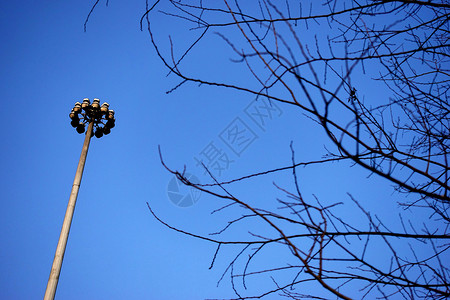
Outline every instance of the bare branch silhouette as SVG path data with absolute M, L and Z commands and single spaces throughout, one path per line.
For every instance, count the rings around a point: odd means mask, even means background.
M 262 0 L 249 2 L 236 0 L 210 1 L 159 0 L 147 5 L 141 20 L 141 29 L 145 23 L 155 52 L 171 74 L 181 81 L 169 93 L 191 84 L 234 90 L 255 98 L 263 97 L 304 114 L 323 130 L 331 145 L 319 160 L 296 162 L 295 151 L 291 145 L 292 165 L 255 172 L 232 180 L 221 182 L 210 173 L 211 183 L 191 183 L 183 172 L 172 170 L 161 160 L 162 164 L 184 184 L 220 199 L 219 213 L 231 209 L 240 210 L 240 215 L 209 236 L 189 232 L 166 223 L 148 206 L 153 216 L 167 228 L 217 245 L 210 268 L 226 246 L 237 245 L 241 250 L 231 261 L 223 274 L 229 274 L 237 299 L 252 299 L 277 294 L 293 299 L 326 299 L 332 295 L 341 299 L 402 297 L 408 299 L 424 298 L 441 299 L 450 297 L 449 248 L 449 173 L 450 121 L 449 116 L 450 4 L 445 0 L 426 1 L 404 0 L 350 1 L 280 1 Z M 398 216 L 403 228 L 391 228 L 386 221 L 368 211 L 349 193 L 347 206 L 354 206 L 365 221 L 364 225 L 340 215 L 340 208 L 345 204 L 302 195 L 296 170 L 299 166 L 348 161 L 393 185 L 399 204 L 406 209 L 430 213 L 429 223 L 421 224 Z M 273 185 L 283 196 L 277 210 L 268 210 L 250 205 L 250 199 L 232 194 L 229 186 L 249 179 L 291 170 L 295 191 Z M 205 46 L 212 35 L 219 38 L 231 51 L 229 63 L 247 74 L 247 80 L 234 80 L 232 74 L 218 74 L 203 76 L 195 68 L 185 68 L 184 63 L 197 47 Z M 182 50 L 175 48 L 173 38 L 161 40 L 153 20 L 156 14 L 177 20 L 189 30 L 193 40 Z M 263 250 L 281 247 L 289 251 L 293 260 L 281 266 L 249 271 L 249 265 Z M 230 240 L 222 237 L 233 227 L 248 222 L 260 222 L 261 232 L 249 232 L 247 239 Z M 273 285 L 264 292 L 252 295 L 246 279 L 265 275 L 273 279 Z M 316 295 L 293 290 L 314 282 L 321 286 L 325 293 Z M 361 76 L 386 89 L 377 94 L 366 90 L 359 80 Z M 386 259 L 382 264 L 368 254 L 373 244 Z M 280 272 L 295 274 L 289 283 L 279 283 L 276 278 Z M 211 61 L 224 59 L 211 50 Z

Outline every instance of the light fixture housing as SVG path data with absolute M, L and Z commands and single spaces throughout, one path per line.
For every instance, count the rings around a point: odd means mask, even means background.
M 76 128 L 77 132 L 80 134 L 84 133 L 85 131 L 85 124 L 81 123 L 79 123 Z
M 79 120 L 72 120 L 71 122 L 71 126 L 75 128 L 79 125 Z
M 81 111 L 82 107 L 81 103 L 80 102 L 76 102 L 74 107 L 73 110 L 75 113 L 79 113 Z
M 105 127 L 107 127 L 111 129 L 115 127 L 115 119 L 110 119 L 106 122 Z
M 78 122 L 79 118 L 78 113 L 74 111 L 74 110 L 73 108 L 69 115 L 70 119 L 73 120 L 77 120 Z
M 100 100 L 96 98 L 94 98 L 91 107 L 92 105 L 92 108 L 96 110 L 100 109 Z
M 103 129 L 102 127 L 98 127 L 95 132 L 95 134 L 94 132 L 95 137 L 100 138 L 103 136 Z
M 88 109 L 86 108 L 90 106 L 90 102 L 88 98 L 84 98 L 82 103 L 81 105 L 82 109 Z
M 101 106 L 101 111 L 103 115 L 107 115 L 109 111 L 109 104 L 106 102 L 104 102 Z

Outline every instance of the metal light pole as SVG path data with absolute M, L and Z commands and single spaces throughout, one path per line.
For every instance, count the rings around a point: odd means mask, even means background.
M 63 259 L 70 229 L 76 202 L 81 181 L 90 142 L 95 126 L 95 131 L 94 135 L 99 138 L 110 133 L 110 131 L 115 125 L 114 111 L 109 109 L 109 104 L 105 102 L 100 106 L 99 99 L 94 99 L 91 105 L 89 99 L 85 98 L 82 103 L 76 102 L 74 107 L 69 115 L 71 119 L 71 125 L 76 128 L 77 132 L 81 134 L 85 131 L 86 123 L 88 127 L 81 154 L 75 176 L 59 239 L 56 250 L 44 298 L 44 300 L 53 300 L 55 296 Z

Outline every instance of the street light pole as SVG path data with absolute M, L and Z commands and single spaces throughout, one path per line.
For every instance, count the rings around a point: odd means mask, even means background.
M 69 200 L 64 219 L 60 235 L 55 254 L 49 278 L 44 298 L 44 300 L 53 300 L 55 296 L 57 286 L 61 269 L 63 259 L 73 216 L 76 202 L 80 185 L 84 168 L 93 129 L 94 122 L 92 120 L 89 124 L 78 165 L 75 176 Z
M 95 135 L 98 139 L 105 134 L 109 134 L 111 128 L 115 127 L 114 111 L 108 109 L 109 105 L 105 102 L 100 109 L 98 98 L 94 100 L 91 106 L 87 97 L 83 102 L 84 106 L 77 102 L 70 115 L 73 127 L 76 127 L 79 133 L 83 133 L 85 124 L 89 123 L 82 149 L 74 180 L 60 235 L 45 293 L 44 300 L 52 300 L 54 299 L 59 278 L 67 242 L 81 181 L 91 138 L 94 131 L 94 125 L 97 129 Z M 81 122 L 78 114 L 81 114 L 82 119 Z

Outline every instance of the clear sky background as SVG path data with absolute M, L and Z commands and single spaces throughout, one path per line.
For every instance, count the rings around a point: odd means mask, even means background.
M 321 131 L 299 113 L 279 104 L 277 114 L 261 129 L 244 112 L 253 100 L 250 96 L 217 89 L 187 86 L 166 94 L 179 81 L 168 75 L 150 44 L 147 32 L 139 30 L 139 21 L 145 9 L 145 1 L 109 1 L 108 8 L 102 0 L 91 17 L 85 33 L 83 24 L 94 1 L 0 1 L 0 126 L 1 130 L 0 217 L 0 299 L 39 299 L 43 297 L 84 137 L 71 128 L 68 115 L 75 102 L 87 97 L 107 101 L 116 112 L 116 126 L 108 136 L 92 139 L 56 295 L 56 299 L 197 299 L 232 297 L 228 275 L 217 288 L 217 283 L 235 249 L 226 250 L 218 259 L 215 268 L 208 270 L 216 245 L 183 236 L 164 227 L 152 217 L 145 204 L 149 202 L 159 216 L 173 225 L 204 234 L 220 229 L 228 215 L 210 216 L 211 210 L 221 206 L 220 201 L 202 194 L 194 206 L 180 208 L 168 198 L 168 184 L 173 177 L 161 165 L 158 154 L 158 144 L 169 166 L 180 169 L 186 164 L 188 171 L 202 180 L 206 178 L 194 159 L 212 142 L 228 154 L 233 161 L 220 177 L 224 180 L 258 171 L 288 165 L 290 161 L 289 143 L 293 140 L 298 160 L 319 159 L 324 152 Z M 395 205 L 391 198 L 392 188 L 380 179 L 365 177 L 369 174 L 342 163 L 298 170 L 304 194 L 334 201 L 349 201 L 346 192 L 361 200 L 365 207 L 387 215 Z M 275 197 L 285 196 L 272 185 L 273 181 L 288 189 L 293 189 L 292 175 L 288 172 L 234 187 L 233 192 L 262 204 L 273 205 Z M 235 155 L 221 142 L 220 135 L 237 118 L 251 126 L 257 139 L 239 156 Z M 190 68 L 219 72 L 230 71 L 193 60 Z M 192 56 L 208 55 L 209 51 L 224 51 L 224 58 L 231 56 L 223 47 L 211 48 L 201 46 Z M 173 23 L 165 22 L 155 14 L 155 23 L 162 35 L 171 30 Z M 289 251 L 285 250 L 265 257 L 289 257 Z M 207 46 L 224 44 L 219 38 Z M 374 92 L 367 88 L 367 96 Z

